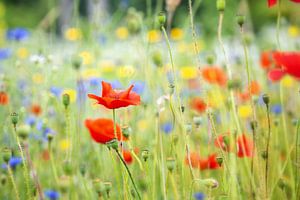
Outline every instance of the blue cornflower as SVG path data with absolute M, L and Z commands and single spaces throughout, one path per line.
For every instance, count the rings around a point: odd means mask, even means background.
M 195 192 L 197 193 L 193 193 L 195 194 L 193 195 L 195 200 L 204 200 L 205 198 L 205 194 L 200 192 Z
M 277 115 L 281 113 L 282 112 L 282 108 L 280 104 L 276 104 L 272 106 L 271 109 L 272 112 Z
M 62 89 L 58 87 L 53 86 L 51 87 L 50 88 L 50 92 L 57 97 L 61 97 L 60 96 L 62 92 Z
M 22 162 L 22 158 L 20 157 L 11 157 L 8 163 L 11 168 L 14 169 L 18 166 L 17 165 L 21 164 Z M 7 164 L 2 164 L 2 168 L 5 169 L 7 169 Z
M 0 51 L 0 60 L 4 60 L 10 57 L 11 53 L 11 50 L 7 48 L 1 48 Z
M 25 120 L 25 123 L 31 126 L 34 126 L 36 122 L 36 118 L 35 117 L 31 115 L 32 116 L 28 116 Z
M 171 133 L 172 129 L 173 131 L 173 124 L 170 122 L 165 122 L 167 123 L 163 123 L 161 126 L 161 130 L 165 133 L 167 134 Z
M 58 192 L 54 190 L 46 190 L 45 189 L 44 194 L 47 198 L 51 200 L 55 200 L 59 199 L 60 195 L 59 192 Z
M 111 82 L 110 82 L 113 89 L 119 89 L 123 87 L 121 83 L 119 82 L 121 81 L 115 80 Z
M 11 29 L 7 31 L 6 36 L 8 40 L 12 40 L 21 41 L 27 39 L 29 35 L 29 31 L 27 29 L 23 28 L 13 28 L 15 29 Z
M 141 95 L 143 92 L 145 88 L 145 82 L 141 81 L 134 81 L 130 83 L 134 85 L 134 86 L 132 90 L 132 91 L 137 93 Z

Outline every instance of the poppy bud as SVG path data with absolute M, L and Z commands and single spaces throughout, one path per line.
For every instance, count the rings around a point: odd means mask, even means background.
M 74 56 L 72 60 L 72 67 L 76 70 L 77 70 L 81 67 L 82 63 L 82 59 L 78 56 Z
M 123 126 L 122 128 L 122 132 L 123 136 L 126 136 L 124 137 L 129 138 L 130 134 L 131 134 L 132 130 L 129 126 Z
M 69 107 L 70 102 L 70 98 L 69 94 L 63 94 L 62 100 L 63 104 L 67 110 L 68 105 Z
M 207 178 L 209 179 L 205 179 L 201 180 L 201 183 L 205 186 L 211 189 L 217 188 L 219 184 L 218 181 L 212 178 Z
M 223 141 L 226 147 L 228 147 L 230 144 L 230 138 L 229 137 L 225 135 L 224 137 L 223 135 Z
M 17 113 L 13 112 L 12 114 L 11 112 L 11 121 L 14 126 L 16 126 L 17 122 L 18 124 L 19 117 Z
M 202 123 L 202 117 L 193 117 L 193 121 L 196 126 L 199 127 Z
M 1 154 L 2 152 L 2 158 L 6 164 L 7 163 L 8 163 L 10 159 L 12 156 L 12 150 L 10 148 L 6 147 L 3 148 Z
M 264 152 L 261 152 L 261 157 L 265 160 L 266 160 L 268 156 L 266 151 L 262 151 Z
M 263 97 L 263 101 L 267 107 L 269 105 L 270 99 L 268 94 L 263 94 L 262 99 Z
M 185 108 L 182 104 L 180 107 L 181 112 L 184 113 L 185 109 Z
M 166 16 L 164 12 L 160 12 L 158 15 L 158 19 L 157 17 L 158 21 L 159 24 L 161 26 L 159 27 L 163 27 L 166 21 Z
M 142 154 L 142 157 L 144 160 L 146 162 L 149 156 L 149 150 L 143 150 L 141 154 Z
M 176 163 L 175 159 L 171 157 L 169 157 L 168 159 L 167 157 L 166 163 L 168 170 L 171 172 L 175 169 Z
M 223 158 L 221 157 L 216 157 L 216 160 L 219 166 L 222 166 L 223 160 Z
M 47 139 L 49 143 L 50 145 L 54 137 L 54 135 L 50 133 L 48 134 L 47 135 Z
M 250 122 L 251 129 L 254 131 L 257 127 L 257 121 L 253 120 Z
M 108 197 L 109 197 L 109 194 L 112 187 L 112 183 L 110 182 L 103 182 L 104 188 L 106 192 Z
M 65 174 L 67 175 L 71 175 L 73 171 L 73 167 L 70 161 L 65 161 L 63 164 L 63 169 Z
M 212 65 L 213 64 L 215 59 L 214 55 L 211 54 L 207 56 L 206 59 L 207 63 L 210 65 Z
M 245 15 L 238 14 L 236 17 L 237 22 L 240 27 L 242 27 L 245 21 Z
M 7 180 L 7 176 L 5 174 L 1 174 L 0 181 L 0 182 L 2 186 L 6 184 Z
M 112 140 L 106 143 L 107 147 L 110 149 L 111 148 L 117 150 L 118 148 L 118 143 L 117 139 L 112 139 Z
M 223 12 L 225 9 L 226 5 L 226 1 L 224 0 L 217 0 L 216 2 L 216 6 L 218 11 Z
M 162 67 L 163 65 L 163 61 L 162 54 L 158 51 L 156 51 L 152 53 L 152 60 L 154 64 L 158 67 Z
M 30 128 L 31 129 L 29 125 L 24 124 L 24 125 L 19 126 L 17 130 L 17 132 L 18 136 L 24 140 L 26 140 L 30 132 Z

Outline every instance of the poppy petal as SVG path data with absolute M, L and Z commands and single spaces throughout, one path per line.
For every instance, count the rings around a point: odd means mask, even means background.
M 269 79 L 274 82 L 281 80 L 281 79 L 286 73 L 280 69 L 274 69 L 270 71 L 269 70 L 268 77 Z
M 274 6 L 277 2 L 277 0 L 268 0 L 268 6 L 270 7 Z

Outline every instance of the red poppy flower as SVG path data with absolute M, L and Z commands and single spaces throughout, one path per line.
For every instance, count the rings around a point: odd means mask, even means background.
M 197 112 L 201 113 L 205 112 L 206 108 L 207 108 L 207 104 L 199 97 L 195 97 L 197 98 L 193 98 L 190 104 L 191 108 L 197 111 Z
M 200 170 L 211 169 L 216 169 L 220 167 L 216 159 L 216 154 L 212 154 L 210 155 L 206 158 L 204 159 L 200 159 L 199 162 L 199 166 Z
M 93 94 L 88 94 L 88 97 L 94 99 L 98 101 L 97 103 L 102 105 L 109 109 L 115 109 L 132 105 L 139 105 L 140 103 L 140 97 L 137 93 L 133 92 L 132 91 L 132 90 L 134 86 L 132 85 L 126 90 L 113 90 L 111 84 L 106 82 L 102 81 L 102 96 L 97 96 Z
M 85 125 L 89 131 L 91 136 L 96 142 L 104 144 L 110 141 L 115 138 L 114 129 L 114 125 L 113 120 L 109 119 L 99 118 L 94 120 L 90 119 L 86 119 L 85 121 Z M 128 139 L 124 136 L 122 134 L 120 126 L 117 123 L 116 128 L 116 132 L 118 140 L 126 140 Z
M 268 77 L 272 82 L 275 82 L 281 80 L 281 79 L 286 73 L 281 69 L 274 69 L 270 71 L 269 70 Z
M 253 155 L 253 141 L 244 134 L 241 134 L 243 135 L 238 136 L 237 141 L 237 153 L 238 157 L 252 157 Z
M 9 95 L 8 97 L 7 93 L 3 92 L 0 92 L 0 105 L 7 105 L 9 102 Z
M 296 78 L 300 78 L 300 52 L 275 52 L 274 54 L 273 52 L 273 57 L 277 65 L 282 67 L 283 72 L 284 72 Z
M 128 164 L 131 164 L 133 162 L 133 158 L 130 151 L 128 150 L 123 150 L 122 154 L 125 162 Z
M 271 7 L 277 4 L 277 0 L 268 0 L 268 6 Z M 289 0 L 296 3 L 300 3 L 300 0 Z
M 272 66 L 272 53 L 269 51 L 265 51 L 261 53 L 260 60 L 261 67 L 266 70 L 269 70 Z
M 252 95 L 259 95 L 261 90 L 261 88 L 260 84 L 256 81 L 252 81 L 250 84 L 248 91 L 249 89 Z
M 240 92 L 238 93 L 238 97 L 241 102 L 245 102 L 249 100 L 250 98 L 250 96 L 249 91 L 244 91 L 246 92 Z
M 41 114 L 42 110 L 41 106 L 37 105 L 38 104 L 33 104 L 30 109 L 30 112 L 37 116 L 39 116 Z
M 217 84 L 221 86 L 225 86 L 227 81 L 227 77 L 225 72 L 220 68 L 218 67 L 214 67 L 210 66 L 202 69 L 202 75 L 203 79 L 209 83 L 213 84 Z
M 200 158 L 199 154 L 196 152 L 192 152 L 188 155 L 190 155 L 190 160 L 192 168 L 198 168 L 199 164 Z M 185 162 L 188 166 L 189 164 L 189 160 L 187 156 L 185 159 Z

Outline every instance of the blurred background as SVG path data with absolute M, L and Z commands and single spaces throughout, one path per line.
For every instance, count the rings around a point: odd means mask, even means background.
M 133 7 L 140 14 L 143 19 L 149 19 L 144 22 L 150 24 L 153 20 L 153 16 L 159 12 L 167 9 L 166 3 L 171 2 L 180 2 L 173 14 L 173 19 L 171 25 L 173 27 L 187 28 L 189 26 L 188 9 L 188 0 L 125 0 L 2 0 L 0 3 L 0 25 L 2 29 L 18 27 L 25 27 L 33 30 L 37 29 L 41 29 L 48 32 L 52 31 L 60 35 L 65 28 L 75 26 L 86 29 L 90 29 L 90 25 L 99 29 L 107 29 L 121 25 L 125 23 L 124 17 L 128 15 L 128 10 Z M 276 22 L 278 5 L 268 9 L 267 0 L 232 0 L 227 2 L 227 7 L 225 15 L 225 34 L 231 33 L 237 28 L 233 25 L 235 21 L 235 15 L 238 13 L 246 14 L 249 21 L 249 25 L 253 32 L 257 33 L 264 27 Z M 217 13 L 214 0 L 193 0 L 193 8 L 195 16 L 195 23 L 197 27 L 201 27 L 203 34 L 208 35 L 216 30 L 218 13 Z M 300 17 L 299 6 L 287 0 L 283 0 L 282 9 L 283 21 L 286 21 L 293 25 L 300 25 Z

